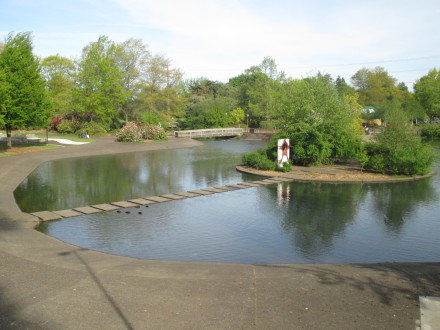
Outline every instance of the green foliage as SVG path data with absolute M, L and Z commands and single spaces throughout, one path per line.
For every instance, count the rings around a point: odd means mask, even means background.
M 352 82 L 360 96 L 360 103 L 365 106 L 370 106 L 381 107 L 385 105 L 385 103 L 391 100 L 398 100 L 400 104 L 404 103 L 406 99 L 409 95 L 408 91 L 403 88 L 396 85 L 396 79 L 390 76 L 384 68 L 380 67 L 377 67 L 373 69 L 364 68 L 356 72 L 351 78 Z
M 127 96 L 127 92 L 123 87 L 123 73 L 117 65 L 115 53 L 116 51 L 116 45 L 106 37 L 102 36 L 96 42 L 90 43 L 83 51 L 82 57 L 78 67 L 77 83 L 74 90 L 74 98 L 76 110 L 82 118 L 91 121 L 111 122 L 118 112 Z
M 144 125 L 139 125 L 139 129 L 141 133 L 143 139 L 154 140 L 158 141 L 159 140 L 165 140 L 167 139 L 166 134 L 163 128 L 158 125 L 146 124 L 142 124 Z
M 415 93 L 415 97 L 420 103 L 428 115 L 431 119 L 436 118 L 440 118 L 440 70 L 433 69 L 426 75 L 420 78 L 416 83 L 414 87 Z
M 141 140 L 142 138 L 142 134 L 137 124 L 133 122 L 128 122 L 117 132 L 116 137 L 118 142 L 137 142 Z
M 44 80 L 40 73 L 40 69 L 39 62 L 33 54 L 31 33 L 27 32 L 14 35 L 11 32 L 6 39 L 3 50 L 0 53 L 0 124 L 4 125 L 8 134 L 8 147 L 12 146 L 11 140 L 9 139 L 11 130 L 15 128 L 30 127 L 43 127 L 47 125 L 51 109 L 50 99 L 48 97 Z
M 431 138 L 440 138 L 440 124 L 424 124 L 421 128 L 420 132 L 422 137 Z
M 81 131 L 84 131 L 88 132 L 89 136 L 103 136 L 107 135 L 107 131 L 106 127 L 99 123 L 95 122 L 84 122 L 86 123 L 81 123 L 79 128 L 75 132 L 77 133 Z
M 277 166 L 276 170 L 282 172 L 287 173 L 292 171 L 292 167 L 291 162 L 285 162 L 284 161 L 282 168 L 278 163 Z
M 150 124 L 159 125 L 159 124 L 166 128 L 167 124 L 167 120 L 164 118 L 160 116 L 155 113 L 148 111 L 144 112 L 142 112 L 140 116 L 140 122 L 144 124 Z
M 56 125 L 56 129 L 58 133 L 65 134 L 73 134 L 79 130 L 81 126 L 81 124 L 79 121 L 67 119 L 63 119 Z
M 290 81 L 289 86 L 291 96 L 280 113 L 278 125 L 281 129 L 280 133 L 274 136 L 271 143 L 275 149 L 277 138 L 289 138 L 291 142 L 291 156 L 295 164 L 310 166 L 330 163 L 335 159 L 352 159 L 358 157 L 361 149 L 361 142 L 358 127 L 358 113 L 356 99 L 345 95 L 341 97 L 328 76 L 316 75 L 318 76 L 296 81 Z
M 255 168 L 261 170 L 275 170 L 276 165 L 275 162 L 267 158 L 266 152 L 263 148 L 262 150 L 255 151 L 244 155 L 242 159 L 244 164 L 250 167 Z
M 383 132 L 377 135 L 377 142 L 373 142 L 365 144 L 365 155 L 362 164 L 366 170 L 383 173 L 397 175 L 424 175 L 428 173 L 435 157 L 433 149 L 427 144 L 422 143 L 421 138 L 417 135 L 416 131 L 404 126 L 391 126 Z
M 231 123 L 231 118 L 229 115 L 236 107 L 235 100 L 229 97 L 217 96 L 219 97 L 208 97 L 190 106 L 186 120 L 184 124 L 186 128 L 194 129 L 201 128 L 215 128 L 228 127 Z

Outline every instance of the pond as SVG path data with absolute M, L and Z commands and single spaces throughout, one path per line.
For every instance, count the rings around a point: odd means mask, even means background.
M 416 181 L 381 184 L 353 183 L 349 184 L 301 183 L 296 182 L 275 184 L 152 205 L 144 207 L 77 217 L 40 225 L 39 230 L 63 241 L 86 248 L 114 254 L 146 259 L 243 263 L 359 263 L 388 262 L 440 262 L 440 216 L 440 179 L 438 162 L 435 166 L 436 173 L 433 177 Z M 240 162 L 242 153 L 262 146 L 256 142 L 242 141 L 207 142 L 200 148 L 57 161 L 40 166 L 16 191 L 17 201 L 22 209 L 29 211 L 48 209 L 55 210 L 98 203 L 184 191 L 260 179 L 235 172 L 234 166 Z

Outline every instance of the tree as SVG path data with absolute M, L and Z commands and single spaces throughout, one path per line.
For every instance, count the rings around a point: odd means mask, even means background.
M 143 72 L 142 78 L 140 84 L 140 91 L 138 96 L 148 110 L 167 119 L 181 115 L 185 100 L 180 94 L 183 86 L 182 76 L 183 76 L 182 72 L 178 69 L 171 68 L 171 61 L 168 59 L 160 55 L 155 55 L 150 60 L 145 72 Z
M 123 80 L 124 76 L 116 62 L 116 45 L 105 36 L 101 36 L 97 41 L 91 43 L 83 49 L 82 56 L 78 65 L 78 73 L 74 92 L 75 110 L 76 114 L 83 120 L 92 122 L 96 121 L 109 125 L 117 116 L 117 114 L 127 97 L 127 92 L 124 88 Z
M 359 94 L 360 103 L 364 106 L 369 106 L 382 107 L 387 101 L 391 101 L 393 99 L 397 99 L 402 104 L 405 100 L 407 93 L 396 85 L 396 79 L 390 76 L 384 68 L 380 67 L 377 67 L 373 70 L 364 68 L 356 72 L 351 78 L 354 86 Z
M 416 83 L 414 87 L 415 91 L 415 96 L 416 100 L 420 103 L 431 120 L 435 118 L 440 118 L 440 70 L 433 69 L 426 75 L 420 78 Z
M 349 97 L 340 97 L 336 88 L 329 77 L 324 75 L 304 79 L 291 81 L 288 85 L 290 98 L 288 98 L 279 114 L 279 126 L 281 130 L 279 137 L 289 137 L 293 143 L 291 150 L 293 159 L 298 163 L 304 165 L 315 165 L 331 163 L 333 159 L 347 159 L 356 158 L 360 151 L 361 144 L 358 127 L 359 109 L 355 98 Z
M 136 96 L 139 91 L 139 85 L 141 81 L 142 74 L 148 70 L 149 61 L 151 60 L 151 54 L 148 50 L 146 45 L 139 39 L 130 39 L 122 43 L 121 43 L 116 46 L 116 64 L 123 75 L 123 87 L 126 92 L 126 97 L 120 109 L 125 122 L 132 120 L 137 119 L 140 108 L 139 102 L 137 102 Z
M 72 106 L 74 83 L 74 75 L 76 72 L 76 67 L 74 62 L 68 58 L 62 57 L 59 55 L 45 57 L 41 63 L 41 72 L 46 81 L 48 91 L 53 103 L 53 108 L 56 115 L 66 114 L 72 111 Z
M 0 54 L 0 123 L 5 127 L 7 135 L 7 148 L 11 148 L 12 144 L 11 133 L 12 129 L 25 127 L 30 125 L 33 127 L 40 127 L 46 124 L 51 110 L 49 101 L 45 87 L 45 82 L 40 72 L 40 67 L 39 62 L 33 54 L 32 39 L 30 31 L 14 35 L 10 32 L 5 41 L 4 47 Z

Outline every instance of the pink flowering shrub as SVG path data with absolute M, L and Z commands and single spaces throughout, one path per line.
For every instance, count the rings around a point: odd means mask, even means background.
M 116 135 L 117 141 L 122 142 L 136 142 L 147 139 L 152 140 L 162 140 L 166 139 L 166 135 L 164 129 L 157 125 L 145 124 L 141 125 L 134 122 L 127 122 L 120 130 Z
M 116 134 L 117 141 L 122 142 L 136 142 L 142 140 L 142 135 L 139 129 L 139 126 L 134 122 L 127 122 Z
M 140 126 L 141 133 L 143 139 L 156 140 L 162 140 L 166 139 L 166 134 L 163 128 L 158 125 L 148 124 L 144 124 Z

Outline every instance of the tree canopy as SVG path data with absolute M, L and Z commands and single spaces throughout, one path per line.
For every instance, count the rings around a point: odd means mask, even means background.
M 12 147 L 11 130 L 28 126 L 38 127 L 46 125 L 51 111 L 51 107 L 45 86 L 45 81 L 40 72 L 40 65 L 38 59 L 33 55 L 32 38 L 31 33 L 27 32 L 23 33 L 19 33 L 15 35 L 11 33 L 7 37 L 3 49 L 0 54 L 0 124 L 4 126 L 8 135 L 7 148 Z

